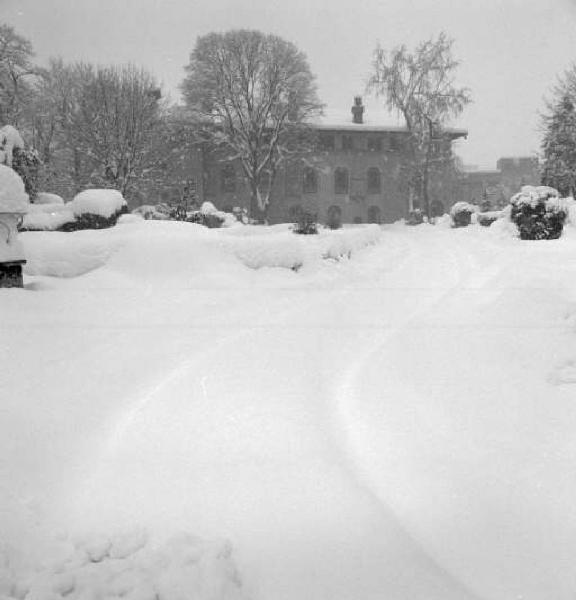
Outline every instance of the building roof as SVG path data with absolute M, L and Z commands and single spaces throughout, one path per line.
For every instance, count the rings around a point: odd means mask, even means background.
M 362 123 L 354 123 L 352 119 L 352 115 L 351 111 L 332 110 L 327 109 L 324 114 L 313 121 L 312 125 L 316 130 L 335 131 L 351 131 L 374 132 L 392 132 L 407 133 L 407 127 L 398 121 L 394 122 L 389 113 L 383 111 L 365 110 Z M 445 132 L 451 134 L 455 137 L 466 137 L 469 132 L 465 129 L 448 127 L 444 129 Z

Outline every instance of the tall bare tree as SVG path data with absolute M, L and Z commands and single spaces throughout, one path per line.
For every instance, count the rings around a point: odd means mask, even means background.
M 429 186 L 430 174 L 436 163 L 445 163 L 451 160 L 450 143 L 443 130 L 450 119 L 457 117 L 471 100 L 469 89 L 455 86 L 454 75 L 459 63 L 452 56 L 453 41 L 442 32 L 437 38 L 424 41 L 411 53 L 403 44 L 388 52 L 379 47 L 375 50 L 371 74 L 367 88 L 383 98 L 388 109 L 399 113 L 404 120 L 409 134 L 409 149 L 411 161 L 410 184 L 411 193 L 423 203 L 426 214 L 430 217 Z
M 163 106 L 160 91 L 153 77 L 145 71 L 132 65 L 103 67 L 82 63 L 67 65 L 56 59 L 44 73 L 38 89 L 37 108 L 33 121 L 35 141 L 45 163 L 50 164 L 56 153 L 60 164 L 65 166 L 76 187 L 88 185 L 109 185 L 128 195 L 138 179 L 161 160 L 160 140 L 164 132 Z
M 223 33 L 214 33 L 198 38 L 186 69 L 187 75 L 181 86 L 186 104 L 204 125 L 203 132 L 208 141 L 225 161 L 239 161 L 251 193 L 251 214 L 258 218 L 264 219 L 278 168 L 283 162 L 294 157 L 309 147 L 308 121 L 320 112 L 322 108 L 317 96 L 314 79 L 305 56 L 295 45 L 276 36 L 250 30 L 234 30 Z
M 0 24 L 0 125 L 5 124 L 18 125 L 26 103 L 30 101 L 32 93 L 31 80 L 37 71 L 32 62 L 33 52 L 32 43 L 17 33 L 10 25 Z

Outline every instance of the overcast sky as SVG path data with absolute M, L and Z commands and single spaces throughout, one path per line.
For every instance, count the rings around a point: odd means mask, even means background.
M 467 163 L 490 167 L 502 156 L 535 154 L 539 149 L 538 114 L 557 76 L 576 59 L 576 0 L 353 0 L 87 0 L 0 0 L 0 21 L 9 23 L 32 41 L 39 62 L 43 63 L 51 56 L 105 63 L 136 62 L 149 69 L 175 98 L 189 54 L 198 35 L 234 28 L 253 28 L 279 35 L 293 42 L 307 54 L 312 70 L 317 76 L 320 98 L 332 109 L 349 110 L 354 94 L 363 93 L 373 50 L 379 41 L 384 48 L 404 43 L 411 46 L 444 30 L 455 40 L 454 51 L 461 64 L 457 81 L 470 88 L 475 101 L 456 124 L 469 130 L 469 138 L 458 145 L 458 152 Z M 378 105 L 375 100 L 368 100 L 368 110 Z

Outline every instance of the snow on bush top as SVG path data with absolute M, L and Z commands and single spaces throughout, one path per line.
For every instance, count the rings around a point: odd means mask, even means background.
M 12 166 L 12 157 L 14 148 L 23 149 L 24 147 L 24 142 L 17 129 L 10 125 L 4 125 L 0 130 L 0 164 L 5 164 L 10 167 Z
M 554 188 L 547 186 L 523 186 L 519 192 L 511 197 L 510 202 L 513 205 L 518 207 L 527 206 L 534 208 L 540 203 L 545 203 L 546 207 L 552 210 L 564 210 L 564 200 L 559 197 L 559 192 Z
M 49 204 L 53 205 L 54 204 L 64 204 L 64 201 L 62 197 L 56 194 L 44 192 L 39 192 L 36 196 L 34 200 L 34 204 L 42 205 Z
M 475 205 L 464 201 L 460 201 L 455 203 L 451 208 L 450 213 L 453 216 L 461 212 L 477 213 L 478 207 Z
M 11 168 L 4 165 L 0 165 L 0 213 L 4 212 L 23 213 L 27 212 L 29 205 L 29 198 L 25 191 L 24 183 L 18 174 Z
M 202 205 L 200 209 L 200 212 L 205 215 L 210 214 L 214 214 L 218 212 L 219 212 L 216 208 L 213 203 L 207 201 L 202 204 Z
M 93 214 L 108 218 L 121 210 L 127 204 L 119 191 L 111 189 L 91 189 L 78 193 L 69 205 L 75 215 L 89 214 Z

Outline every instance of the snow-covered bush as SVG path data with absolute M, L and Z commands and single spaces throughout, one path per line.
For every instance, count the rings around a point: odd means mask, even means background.
M 133 214 L 141 216 L 147 220 L 170 220 L 170 213 L 160 209 L 158 205 L 141 205 L 132 211 Z
M 38 172 L 41 162 L 38 153 L 32 149 L 26 149 L 24 142 L 20 134 L 16 128 L 10 125 L 6 125 L 0 128 L 0 164 L 8 166 L 18 173 L 24 183 L 25 191 L 31 199 L 34 199 L 37 192 L 38 184 Z
M 28 194 L 26 193 L 24 183 L 21 177 L 11 168 L 4 165 L 0 165 L 0 213 L 26 213 L 30 205 Z
M 68 224 L 76 222 L 76 218 L 73 212 L 67 205 L 61 204 L 37 204 L 35 203 L 30 205 L 28 213 L 24 216 L 20 229 L 22 231 L 56 231 Z
M 478 212 L 478 207 L 470 203 L 461 201 L 454 204 L 451 209 L 450 212 L 453 227 L 464 227 L 470 225 L 472 222 L 472 216 Z
M 189 222 L 199 224 L 209 228 L 221 228 L 225 220 L 216 214 L 210 213 L 206 214 L 199 211 L 194 211 L 188 215 L 186 220 Z
M 311 213 L 307 211 L 301 211 L 298 215 L 297 222 L 293 225 L 292 230 L 295 234 L 308 235 L 318 234 L 318 228 L 317 219 L 316 215 Z
M 524 186 L 519 193 L 515 194 L 510 200 L 511 207 L 510 218 L 518 230 L 520 239 L 527 240 L 558 239 L 561 235 L 568 211 L 566 200 L 560 198 L 557 189 L 545 186 Z
M 244 221 L 240 220 L 233 214 L 218 210 L 211 202 L 204 202 L 199 210 L 188 214 L 187 220 L 190 222 L 200 224 L 210 228 L 230 227 L 242 222 Z
M 118 217 L 127 212 L 127 204 L 122 195 L 119 191 L 111 189 L 92 189 L 83 191 L 76 195 L 72 201 L 66 206 L 71 209 L 75 217 L 75 222 L 64 224 L 61 228 L 62 231 L 73 231 L 85 229 L 101 229 L 110 227 L 116 224 Z
M 408 218 L 406 222 L 407 225 L 418 225 L 424 223 L 424 215 L 421 209 L 414 209 L 408 213 Z
M 487 227 L 503 216 L 502 211 L 485 211 L 483 212 L 477 213 L 477 220 L 480 225 Z
M 13 167 L 13 155 L 15 149 L 24 149 L 24 142 L 20 134 L 16 128 L 10 125 L 6 125 L 0 128 L 0 163 L 9 167 Z

